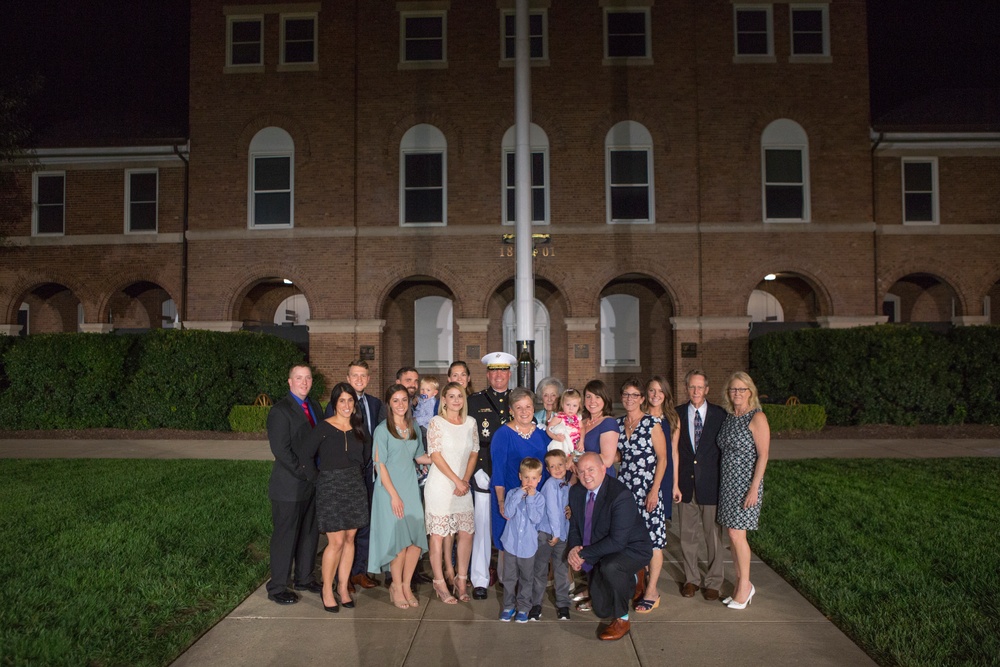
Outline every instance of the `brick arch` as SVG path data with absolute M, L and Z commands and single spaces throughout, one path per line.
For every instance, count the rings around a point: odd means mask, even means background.
M 139 270 L 135 270 L 116 275 L 114 282 L 108 282 L 97 304 L 98 321 L 107 321 L 111 302 L 115 295 L 136 283 L 145 282 L 153 284 L 168 293 L 175 303 L 180 307 L 180 302 L 169 289 L 162 284 L 160 280 L 153 278 Z
M 574 300 L 567 286 L 574 284 L 575 276 L 570 275 L 565 271 L 555 267 L 546 267 L 540 268 L 536 266 L 534 270 L 534 279 L 545 281 L 554 287 L 555 291 L 566 304 L 566 317 L 576 317 L 574 310 Z M 479 307 L 475 312 L 475 317 L 487 318 L 491 300 L 504 285 L 516 280 L 516 275 L 506 275 L 495 279 L 490 283 L 484 284 L 478 296 Z
M 252 138 L 261 130 L 267 127 L 277 127 L 289 132 L 295 144 L 296 157 L 307 158 L 311 156 L 311 151 L 309 134 L 305 126 L 293 117 L 283 114 L 270 112 L 266 112 L 257 115 L 244 126 L 233 145 L 233 157 L 239 158 L 247 155 Z
M 747 306 L 752 292 L 767 273 L 781 273 L 792 274 L 804 280 L 818 296 L 818 316 L 834 316 L 837 310 L 834 306 L 834 299 L 826 285 L 826 280 L 818 274 L 803 267 L 796 262 L 784 257 L 783 259 L 769 259 L 759 263 L 753 272 L 748 271 L 730 292 L 734 295 L 730 305 L 734 315 L 746 315 Z
M 966 290 L 962 280 L 939 261 L 931 257 L 913 257 L 893 264 L 881 272 L 881 276 L 877 279 L 878 293 L 878 301 L 880 305 L 893 285 L 906 276 L 916 274 L 925 274 L 933 277 L 951 289 L 958 300 L 959 314 L 970 314 L 969 294 L 974 293 Z
M 383 156 L 384 168 L 391 173 L 395 173 L 399 167 L 399 150 L 401 139 L 408 130 L 418 124 L 428 124 L 437 128 L 445 137 L 448 147 L 448 152 L 460 159 L 464 154 L 463 136 L 460 128 L 446 116 L 436 112 L 428 113 L 412 113 L 399 118 L 396 123 L 389 128 L 384 135 L 384 147 Z
M 557 119 L 550 114 L 537 112 L 533 109 L 531 122 L 541 128 L 548 137 L 550 153 L 557 147 L 561 151 L 566 151 L 568 144 L 568 139 L 563 124 L 559 123 Z M 515 124 L 516 120 L 513 113 L 509 113 L 491 122 L 487 140 L 488 145 L 484 146 L 484 151 L 499 154 L 503 136 L 509 128 Z
M 73 280 L 67 280 L 65 275 L 57 271 L 46 270 L 42 271 L 33 271 L 30 276 L 21 275 L 8 287 L 4 291 L 10 297 L 3 312 L 7 323 L 17 323 L 17 315 L 20 305 L 28 294 L 38 287 L 48 284 L 61 285 L 67 289 L 83 304 L 85 321 L 92 321 L 87 315 L 95 311 L 95 304 L 98 300 L 93 290 L 86 285 Z
M 580 300 L 583 305 L 579 309 L 588 308 L 587 312 L 581 312 L 578 316 L 598 317 L 600 313 L 599 308 L 601 293 L 615 280 L 630 274 L 639 275 L 654 281 L 664 290 L 676 312 L 679 303 L 677 292 L 670 282 L 666 277 L 648 265 L 642 265 L 634 261 L 628 261 L 623 264 L 617 264 L 593 276 L 585 293 L 581 294 Z
M 314 306 L 317 302 L 310 295 L 314 293 L 319 293 L 322 289 L 322 277 L 314 285 L 296 265 L 284 261 L 259 264 L 235 274 L 231 283 L 222 289 L 220 300 L 223 304 L 221 315 L 223 319 L 234 321 L 239 319 L 240 306 L 247 295 L 259 281 L 269 277 L 278 276 L 291 279 L 293 283 L 303 295 L 310 307 L 310 313 L 316 313 Z
M 618 123 L 624 121 L 633 121 L 644 126 L 652 138 L 653 142 L 654 159 L 659 151 L 670 152 L 670 145 L 669 138 L 666 133 L 665 124 L 653 115 L 635 110 L 617 110 L 611 109 L 599 116 L 591 127 L 590 136 L 594 146 L 598 146 L 603 152 L 607 133 Z
M 464 313 L 464 300 L 462 294 L 453 286 L 468 283 L 448 268 L 439 266 L 431 267 L 427 266 L 417 267 L 418 262 L 414 260 L 405 266 L 397 268 L 393 267 L 391 271 L 385 275 L 381 282 L 382 286 L 369 302 L 371 308 L 359 313 L 360 318 L 379 319 L 384 312 L 390 294 L 394 289 L 407 280 L 425 277 L 439 282 L 451 293 L 453 300 L 453 307 L 456 317 L 460 317 L 459 313 Z

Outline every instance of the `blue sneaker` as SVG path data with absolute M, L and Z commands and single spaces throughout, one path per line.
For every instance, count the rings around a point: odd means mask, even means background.
M 515 609 L 506 609 L 501 612 L 499 620 L 503 622 L 509 622 L 515 617 L 516 611 Z
M 527 623 L 529 619 L 528 617 L 528 613 L 523 611 L 517 613 L 515 620 L 518 623 Z

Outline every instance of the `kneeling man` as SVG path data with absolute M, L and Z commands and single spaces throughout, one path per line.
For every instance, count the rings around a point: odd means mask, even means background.
M 569 496 L 571 515 L 567 544 L 569 565 L 576 571 L 583 570 L 589 573 L 589 586 L 593 610 L 597 616 L 612 619 L 599 636 L 601 640 L 617 640 L 629 632 L 629 606 L 635 594 L 637 572 L 649 564 L 652 553 L 652 544 L 631 492 L 622 482 L 606 475 L 605 467 L 598 453 L 586 453 L 579 459 L 577 470 L 581 484 L 572 486 Z

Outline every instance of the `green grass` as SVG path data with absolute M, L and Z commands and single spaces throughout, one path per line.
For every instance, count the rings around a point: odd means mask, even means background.
M 830 618 L 881 665 L 1000 665 L 1000 459 L 985 459 L 773 461 L 768 466 L 765 503 L 760 530 L 750 535 L 754 551 Z
M 255 461 L 107 460 L 0 460 L 0 595 L 0 665 L 87 665 L 94 667 L 167 664 L 200 635 L 231 610 L 265 579 L 270 520 L 266 490 L 270 463 Z

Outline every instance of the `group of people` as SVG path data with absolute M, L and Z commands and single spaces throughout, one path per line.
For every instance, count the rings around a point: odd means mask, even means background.
M 412 590 L 420 557 L 429 551 L 434 594 L 447 605 L 488 598 L 489 587 L 499 579 L 503 588 L 501 621 L 527 622 L 540 619 L 547 587 L 553 585 L 557 619 L 568 619 L 571 605 L 608 620 L 599 638 L 617 640 L 629 631 L 629 613 L 650 614 L 662 602 L 658 586 L 670 519 L 678 521 L 684 576 L 682 596 L 719 600 L 724 579 L 722 528 L 728 529 L 735 569 L 734 591 L 722 601 L 735 610 L 749 605 L 756 591 L 749 577 L 750 550 L 745 531 L 758 528 L 769 442 L 768 425 L 750 376 L 735 372 L 726 383 L 723 407 L 709 403 L 706 373 L 693 369 L 684 379 L 689 401 L 675 408 L 670 385 L 662 376 L 624 381 L 619 392 L 624 415 L 614 418 L 612 396 L 603 380 L 591 380 L 580 393 L 549 377 L 539 382 L 537 396 L 526 388 L 508 389 L 514 356 L 494 352 L 485 357 L 487 388 L 473 393 L 469 366 L 463 361 L 452 363 L 444 386 L 409 367 L 401 368 L 381 401 L 366 393 L 370 370 L 363 360 L 350 363 L 347 382 L 335 384 L 325 414 L 309 395 L 313 381 L 308 365 L 290 368 L 288 395 L 273 405 L 268 417 L 268 436 L 275 459 L 269 486 L 273 525 L 268 598 L 283 605 L 299 601 L 295 589 L 319 593 L 328 612 L 355 607 L 355 588 L 379 585 L 370 573 L 383 574 L 393 604 L 402 609 L 420 606 Z M 314 575 L 319 532 L 328 536 L 321 563 L 321 583 Z M 704 574 L 699 568 L 698 553 L 703 544 L 709 556 Z

